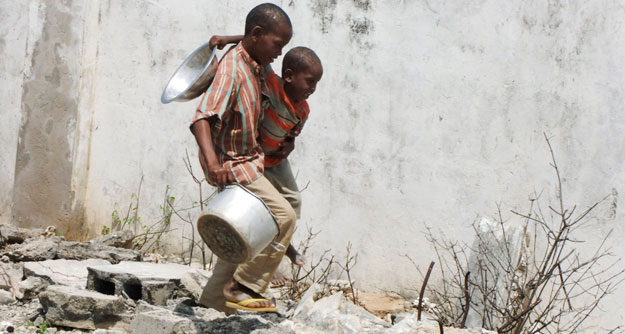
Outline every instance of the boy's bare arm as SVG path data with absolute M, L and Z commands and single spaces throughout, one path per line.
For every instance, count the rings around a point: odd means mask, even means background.
M 233 176 L 227 169 L 220 165 L 216 154 L 213 145 L 211 131 L 209 122 L 205 119 L 197 120 L 191 127 L 191 130 L 200 148 L 201 155 L 204 159 L 204 165 L 207 166 L 209 181 L 216 185 L 221 186 L 234 182 Z
M 209 47 L 212 48 L 216 46 L 221 50 L 222 49 L 228 44 L 234 44 L 238 43 L 242 40 L 244 36 L 242 35 L 220 36 L 222 35 L 213 35 L 209 40 Z

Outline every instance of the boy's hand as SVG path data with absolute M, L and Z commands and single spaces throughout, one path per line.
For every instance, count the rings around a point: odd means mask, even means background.
M 207 119 L 201 119 L 192 124 L 191 130 L 195 137 L 200 149 L 198 153 L 199 158 L 202 169 L 206 175 L 207 181 L 213 185 L 220 186 L 235 182 L 234 175 L 226 168 L 220 164 L 214 150 L 212 142 L 212 138 L 210 129 L 210 125 Z
M 294 149 L 294 138 L 290 137 L 287 137 L 284 142 L 281 143 L 278 151 L 277 151 L 266 155 L 272 158 L 280 158 L 282 159 L 287 158 Z
M 228 43 L 225 37 L 226 36 L 213 35 L 209 40 L 209 46 L 212 50 L 216 45 L 219 50 L 223 49 Z
M 214 165 L 209 167 L 206 174 L 209 182 L 220 187 L 228 184 L 235 183 L 235 179 L 228 169 L 219 165 Z
M 219 50 L 223 49 L 227 44 L 235 43 L 234 44 L 238 43 L 243 39 L 243 35 L 223 36 L 217 35 L 213 35 L 209 40 L 209 46 L 212 50 L 216 45 Z

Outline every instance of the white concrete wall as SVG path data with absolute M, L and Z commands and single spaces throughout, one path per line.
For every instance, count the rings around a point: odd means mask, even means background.
M 369 289 L 391 289 L 409 293 L 422 282 L 406 254 L 424 269 L 435 256 L 422 235 L 426 224 L 441 230 L 446 236 L 471 242 L 471 224 L 478 215 L 495 215 L 497 202 L 507 218 L 511 209 L 524 210 L 532 192 L 542 192 L 543 200 L 555 200 L 555 181 L 543 132 L 550 136 L 564 180 L 565 203 L 584 206 L 608 196 L 595 212 L 580 249 L 592 249 L 606 232 L 615 229 L 609 245 L 617 256 L 625 255 L 625 215 L 619 205 L 625 186 L 625 112 L 625 41 L 624 8 L 620 2 L 475 0 L 460 2 L 438 1 L 318 0 L 277 2 L 289 13 L 295 28 L 290 46 L 305 45 L 315 49 L 324 63 L 325 75 L 309 101 L 313 111 L 291 160 L 302 186 L 311 183 L 303 193 L 304 207 L 297 238 L 302 239 L 307 225 L 321 232 L 314 247 L 318 250 L 332 248 L 340 257 L 348 241 L 359 254 L 355 273 L 359 286 Z M 126 208 L 143 175 L 140 204 L 142 223 L 156 222 L 167 184 L 181 206 L 192 203 L 198 193 L 182 162 L 187 149 L 197 170 L 196 146 L 187 126 L 197 102 L 161 104 L 159 100 L 164 83 L 188 53 L 215 33 L 242 33 L 246 12 L 258 2 L 246 1 L 229 2 L 206 1 L 62 2 L 80 28 L 73 35 L 78 41 L 80 70 L 68 74 L 78 90 L 76 124 L 69 135 L 73 140 L 71 160 L 72 211 L 84 215 L 91 235 L 109 223 L 114 207 Z M 34 1 L 24 4 L 0 0 L 1 27 L 8 32 L 0 45 L 2 57 L 2 108 L 0 164 L 4 173 L 0 178 L 0 216 L 4 222 L 15 218 L 14 178 L 20 125 L 24 123 L 23 86 L 31 66 L 33 45 L 40 39 L 50 1 Z M 605 305 L 611 313 L 600 318 L 604 327 L 624 323 L 625 313 L 615 306 L 625 295 L 622 287 Z M 176 219 L 177 233 L 183 229 Z M 176 233 L 172 243 L 181 242 Z

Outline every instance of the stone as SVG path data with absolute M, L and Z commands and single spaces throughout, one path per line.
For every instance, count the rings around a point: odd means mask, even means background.
M 180 280 L 182 285 L 186 290 L 190 292 L 195 301 L 198 302 L 203 290 L 212 274 L 212 273 L 204 270 L 192 268 L 182 273 Z
M 41 292 L 46 289 L 48 285 L 47 281 L 39 277 L 32 276 L 18 283 L 17 291 L 15 291 L 16 298 L 24 300 L 28 300 L 32 299 L 37 298 L 40 293 Z
M 27 229 L 19 228 L 13 225 L 7 224 L 0 224 L 0 248 L 7 244 L 16 244 L 23 243 L 26 239 L 38 236 L 39 232 L 33 229 Z
M 211 309 L 190 306 L 183 303 L 176 304 L 173 309 L 151 306 L 144 306 L 141 301 L 136 314 L 130 325 L 129 331 L 134 334 L 162 334 L 174 333 L 178 334 L 221 333 L 253 333 L 278 334 L 323 333 L 315 329 L 311 331 L 298 329 L 309 328 L 304 325 L 294 323 L 276 314 L 269 313 L 263 314 L 258 314 L 250 312 L 245 312 L 227 317 L 224 313 Z
M 390 327 L 391 325 L 360 307 L 353 304 L 346 299 L 341 291 L 330 296 L 319 299 L 311 305 L 310 300 L 304 301 L 305 305 L 299 306 L 294 313 L 293 319 L 328 332 L 337 333 L 351 333 L 378 332 Z M 306 296 L 307 292 L 304 297 L 310 298 Z
M 26 240 L 23 244 L 15 245 L 9 245 L 8 252 L 0 254 L 7 257 L 12 261 L 16 262 L 37 261 L 41 261 L 53 259 L 64 259 L 83 260 L 96 258 L 106 260 L 112 263 L 118 263 L 121 261 L 137 261 L 141 260 L 141 253 L 138 251 L 113 247 L 97 243 L 65 241 L 63 237 L 52 236 L 45 238 L 31 238 Z
M 11 290 L 16 291 L 18 283 L 22 280 L 24 276 L 22 263 L 10 263 L 0 263 L 0 289 L 7 290 Z
M 120 296 L 110 296 L 93 291 L 76 289 L 72 287 L 55 285 L 50 287 L 45 291 L 40 294 L 39 299 L 44 310 L 46 320 L 54 325 L 93 330 L 97 328 L 102 328 L 106 329 L 110 328 L 121 329 L 127 328 L 130 318 L 126 305 Z
M 50 260 L 35 262 L 24 262 L 24 275 L 27 277 L 34 276 L 43 278 L 50 284 L 54 284 L 72 286 L 82 289 L 86 289 L 88 272 L 87 267 L 99 265 L 110 265 L 110 262 L 100 259 L 91 259 L 79 261 L 77 260 L 58 259 L 56 260 Z
M 94 334 L 123 334 L 127 333 L 125 331 L 108 329 L 96 329 L 96 330 L 91 333 Z M 158 333 L 154 333 L 152 334 L 156 334 Z
M 269 328 L 257 329 L 252 332 L 254 334 L 326 334 L 327 332 L 311 327 L 307 326 L 306 324 L 289 320 L 284 320 L 275 326 Z
M 9 245 L 8 252 L 3 253 L 13 262 L 35 261 L 42 261 L 55 258 L 58 250 L 63 239 L 62 237 L 52 237 L 48 238 L 29 238 L 21 244 Z
M 182 275 L 186 272 L 192 269 L 187 266 L 177 264 L 165 263 L 158 264 L 154 263 L 134 262 L 123 262 L 113 265 L 94 266 L 88 268 L 89 273 L 87 287 L 88 289 L 111 295 L 125 295 L 134 300 L 142 300 L 157 305 L 164 305 L 167 299 L 190 296 L 190 292 L 185 289 L 181 282 Z
M 132 248 L 133 244 L 134 234 L 131 230 L 120 230 L 119 231 L 115 231 L 103 236 L 90 240 L 89 243 L 96 244 L 100 244 L 113 247 L 122 248 Z
M 526 233 L 524 228 L 510 224 L 503 226 L 496 220 L 483 217 L 474 226 L 477 233 L 477 237 L 470 249 L 472 250 L 467 261 L 467 270 L 471 272 L 470 281 L 475 286 L 487 286 L 493 290 L 489 295 L 504 296 L 508 295 L 509 283 L 514 277 L 532 277 L 531 273 L 525 272 L 535 267 L 528 264 L 527 259 L 533 259 L 533 249 L 525 242 L 526 238 L 530 238 Z M 471 299 L 472 303 L 466 321 L 467 328 L 481 326 L 482 322 L 480 315 L 484 313 L 486 309 L 507 309 L 509 301 L 504 298 L 497 298 L 495 306 L 488 302 L 486 307 L 483 303 L 485 299 L 480 289 L 474 289 Z M 482 269 L 485 263 L 489 266 L 488 270 Z
M 140 300 L 136 314 L 130 325 L 130 332 L 134 334 L 177 333 L 231 333 L 228 331 L 217 332 L 216 329 L 220 323 L 211 324 L 212 320 L 227 319 L 224 313 L 211 309 L 190 306 L 183 303 L 171 303 L 170 307 L 167 308 L 152 306 Z M 249 329 L 247 333 L 252 332 Z
M 313 283 L 306 291 L 302 296 L 298 304 L 295 308 L 291 317 L 295 318 L 302 314 L 302 318 L 306 314 L 310 313 L 310 312 L 314 306 L 315 301 L 314 299 L 320 288 L 319 284 Z
M 402 297 L 395 294 L 369 292 L 358 292 L 358 302 L 368 311 L 378 316 L 384 316 L 387 314 L 401 312 L 405 310 L 405 304 L 406 300 Z
M 113 247 L 97 243 L 81 242 L 71 242 L 65 241 L 62 244 L 57 253 L 57 258 L 80 260 L 90 259 L 94 258 L 103 259 L 116 264 L 122 261 L 141 261 L 141 254 L 139 251 Z
M 11 292 L 4 290 L 0 290 L 0 305 L 5 305 L 14 302 L 13 294 Z
M 438 324 L 435 320 L 430 319 L 422 321 L 417 321 L 418 314 L 415 312 L 406 317 L 391 328 L 387 330 L 386 334 L 403 334 L 408 333 L 413 334 L 439 334 L 440 332 Z M 495 334 L 496 332 L 479 328 L 463 329 L 444 327 L 444 333 L 449 334 Z
M 130 325 L 130 332 L 136 334 L 152 334 L 157 333 L 161 334 L 174 333 L 182 333 L 181 328 L 186 328 L 193 324 L 190 319 L 177 315 L 171 311 L 166 309 L 161 310 L 142 312 L 138 312 L 133 319 Z M 192 331 L 188 333 L 197 333 L 197 331 Z
M 0 333 L 12 333 L 15 331 L 15 327 L 11 322 L 7 321 L 1 321 L 0 324 Z

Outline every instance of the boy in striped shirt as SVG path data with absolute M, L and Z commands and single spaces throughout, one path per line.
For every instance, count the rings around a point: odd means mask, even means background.
M 232 309 L 275 312 L 275 303 L 262 296 L 281 261 L 294 230 L 296 215 L 290 204 L 263 175 L 264 165 L 264 155 L 258 141 L 258 122 L 261 116 L 263 68 L 280 55 L 283 48 L 292 37 L 292 26 L 287 14 L 278 6 L 266 3 L 255 7 L 246 15 L 245 34 L 239 44 L 228 51 L 221 60 L 212 84 L 202 98 L 192 122 L 191 129 L 200 149 L 199 158 L 208 182 L 216 186 L 237 183 L 242 185 L 262 199 L 275 216 L 279 227 L 279 234 L 276 239 L 284 248 L 280 251 L 269 246 L 253 259 L 238 266 L 218 259 L 213 272 L 200 298 L 200 304 L 231 314 Z M 198 226 L 198 231 L 203 237 L 207 233 Z
M 315 91 L 317 83 L 321 79 L 323 72 L 322 64 L 318 56 L 309 48 L 300 46 L 289 50 L 284 57 L 282 65 L 282 77 L 278 76 L 269 65 L 265 67 L 265 81 L 263 87 L 263 93 L 268 99 L 270 103 L 265 107 L 259 126 L 261 148 L 265 154 L 264 167 L 264 175 L 289 202 L 299 218 L 301 210 L 301 196 L 287 158 L 294 148 L 294 140 L 300 133 L 310 113 L 307 98 Z M 213 36 L 210 40 L 211 45 L 223 48 L 226 44 L 238 42 L 243 36 Z M 294 265 L 302 266 L 305 260 L 290 243 L 286 254 Z M 271 284 L 277 286 L 284 285 L 288 279 L 277 270 Z

